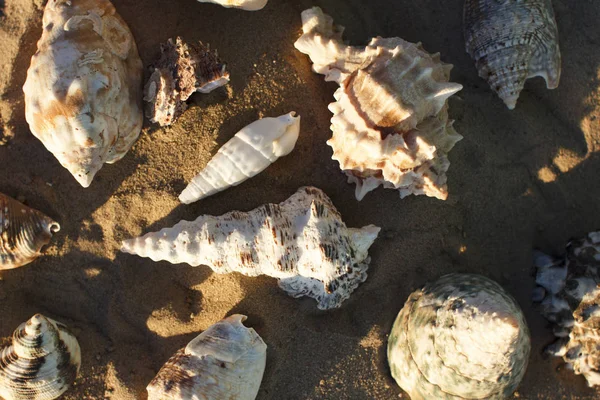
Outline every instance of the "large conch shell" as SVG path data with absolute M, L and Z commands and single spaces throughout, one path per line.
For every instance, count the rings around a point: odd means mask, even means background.
M 72 385 L 76 378 L 81 364 L 80 348 L 76 338 L 64 325 L 40 314 L 36 314 L 28 321 L 20 325 L 13 333 L 11 345 L 0 349 L 0 399 L 9 400 L 50 400 L 58 398 Z
M 150 258 L 155 261 L 164 260 L 174 263 L 187 263 L 193 266 L 208 265 L 217 273 L 239 272 L 248 276 L 267 275 L 279 279 L 279 286 L 292 297 L 308 296 L 317 299 L 319 309 L 337 308 L 367 276 L 366 270 L 370 261 L 368 250 L 377 236 L 380 228 L 370 225 L 359 229 L 346 227 L 339 213 L 324 192 L 314 187 L 303 187 L 281 204 L 267 204 L 248 212 L 233 211 L 219 217 L 204 215 L 192 222 L 182 221 L 171 228 L 164 228 L 159 232 L 149 233 L 141 237 L 124 241 L 121 250 L 128 253 Z
M 525 374 L 531 346 L 529 332 L 524 315 L 515 300 L 495 282 L 482 276 L 469 274 L 449 274 L 412 293 L 397 317 L 389 337 L 388 348 L 388 359 L 392 375 L 401 388 L 414 400 L 430 399 L 445 400 L 481 399 L 496 400 L 508 398 L 516 389 Z
M 38 44 L 38 50 L 32 58 L 24 88 L 26 118 L 32 132 L 71 174 L 84 187 L 88 187 L 104 163 L 114 163 L 123 157 L 139 136 L 143 120 L 141 87 L 142 65 L 133 36 L 125 23 L 108 0 L 54 0 L 47 3 L 43 16 L 43 32 Z
M 334 115 L 331 121 L 332 137 L 327 143 L 333 150 L 333 159 L 337 160 L 351 183 L 356 183 L 356 197 L 359 201 L 370 191 L 380 186 L 399 190 L 401 199 L 410 194 L 423 194 L 441 199 L 447 199 L 446 172 L 449 166 L 447 154 L 462 137 L 452 127 L 453 121 L 448 120 L 447 99 L 463 87 L 458 84 L 448 82 L 452 65 L 441 63 L 439 54 L 432 55 L 424 51 L 420 43 L 414 45 L 399 38 L 375 38 L 364 48 L 345 45 L 342 41 L 343 27 L 334 25 L 331 17 L 323 13 L 319 7 L 302 11 L 303 34 L 295 43 L 295 48 L 311 57 L 314 71 L 325 75 L 325 80 L 337 82 L 341 87 L 334 94 L 336 101 L 328 106 Z
M 466 0 L 464 7 L 464 31 L 467 52 L 475 61 L 479 76 L 488 81 L 490 86 L 510 109 L 514 109 L 521 91 L 527 79 L 538 76 L 544 77 L 548 89 L 558 88 L 561 70 L 561 58 L 558 39 L 558 32 L 551 0 L 502 1 L 494 0 Z
M 287 155 L 293 150 L 299 135 L 300 123 L 300 116 L 296 117 L 294 111 L 276 118 L 263 118 L 248 125 L 238 132 L 233 138 L 223 145 L 200 173 L 194 177 L 178 198 L 186 205 L 241 183 L 261 172 L 280 157 Z
M 198 0 L 199 2 L 204 3 L 211 3 L 218 4 L 224 7 L 229 8 L 238 8 L 249 11 L 256 11 L 261 9 L 265 7 L 268 1 L 269 0 Z
M 245 327 L 242 323 L 248 317 L 235 314 L 211 326 L 190 342 L 185 348 L 178 351 L 166 363 L 147 387 L 148 400 L 185 400 L 192 399 L 215 400 L 233 399 L 238 400 L 254 400 L 259 390 L 265 367 L 267 346 L 254 329 Z
M 537 269 L 536 282 L 539 286 L 534 293 L 534 300 L 541 302 L 542 313 L 554 326 L 554 331 L 557 341 L 546 348 L 546 353 L 562 358 L 575 373 L 584 375 L 589 386 L 600 385 L 600 231 L 589 233 L 586 237 L 569 242 L 564 257 L 553 258 L 540 252 L 535 252 L 535 265 Z
M 60 225 L 56 222 L 41 212 L 26 206 L 14 199 L 0 193 L 0 270 L 16 268 L 27 264 L 34 260 L 41 254 L 41 248 L 49 242 L 53 234 L 60 230 Z

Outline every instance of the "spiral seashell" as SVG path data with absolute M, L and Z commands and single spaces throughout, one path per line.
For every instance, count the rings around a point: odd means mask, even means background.
M 20 325 L 12 335 L 12 344 L 0 350 L 0 399 L 9 400 L 49 400 L 56 399 L 69 389 L 77 377 L 81 362 L 80 347 L 74 335 L 68 331 L 66 326 L 40 314 L 36 314 L 28 321 Z
M 242 322 L 248 318 L 243 315 L 235 314 L 213 325 L 190 342 L 185 348 L 180 350 L 166 363 L 147 387 L 148 400 L 183 400 L 192 399 L 215 400 L 231 399 L 240 400 L 254 400 L 259 390 L 265 368 L 267 346 L 254 329 L 245 327 Z
M 469 274 L 449 274 L 412 293 L 397 317 L 389 337 L 388 348 L 388 359 L 392 375 L 401 388 L 414 400 L 430 399 L 449 400 L 478 399 L 504 399 L 512 394 L 524 376 L 530 351 L 529 331 L 523 314 L 516 301 L 495 282 L 482 276 Z
M 551 0 L 466 0 L 464 7 L 464 32 L 466 44 L 466 50 L 474 60 L 480 77 L 488 81 L 490 86 L 510 109 L 514 109 L 526 80 L 533 77 L 540 76 L 544 78 L 549 89 L 558 88 L 561 71 L 561 58 L 558 39 L 558 32 Z
M 207 265 L 216 273 L 239 272 L 248 276 L 267 275 L 279 279 L 279 286 L 292 297 L 310 296 L 316 299 L 318 308 L 327 309 L 338 307 L 367 276 L 366 271 L 370 261 L 368 250 L 376 238 L 380 228 L 370 225 L 359 229 L 347 228 L 331 201 L 322 190 L 312 187 L 303 187 L 285 201 L 277 205 L 267 204 L 248 212 L 233 211 L 219 217 L 204 215 L 193 221 L 182 221 L 172 227 L 123 242 L 121 251 L 149 258 L 155 261 L 164 260 L 174 263 L 186 263 L 193 266 Z
M 268 1 L 269 0 L 198 0 L 199 2 L 204 3 L 211 3 L 218 4 L 224 7 L 229 8 L 238 8 L 249 11 L 256 11 L 261 9 L 265 7 Z
M 195 176 L 179 197 L 182 203 L 189 204 L 231 187 L 239 184 L 261 172 L 280 157 L 287 155 L 293 150 L 299 135 L 300 123 L 300 116 L 296 117 L 294 111 L 276 118 L 264 118 L 254 122 L 239 131 L 233 138 L 223 145 L 200 173 Z
M 44 214 L 34 209 L 28 207 L 4 194 L 0 193 L 0 270 L 16 268 L 28 264 L 40 255 L 42 247 L 49 242 L 53 233 L 60 231 L 60 225 Z

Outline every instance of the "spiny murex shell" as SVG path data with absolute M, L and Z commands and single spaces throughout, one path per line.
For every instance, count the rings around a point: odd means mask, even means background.
M 178 36 L 174 44 L 170 38 L 166 44 L 161 44 L 161 55 L 151 68 L 152 73 L 144 88 L 144 99 L 146 103 L 146 115 L 152 122 L 156 122 L 163 126 L 172 124 L 187 108 L 186 100 L 195 92 L 208 93 L 215 89 L 229 83 L 229 73 L 226 69 L 226 65 L 221 62 L 216 51 L 211 51 L 208 46 L 204 46 L 201 42 L 197 45 L 186 43 Z
M 1 193 L 0 194 L 0 270 L 16 268 L 27 264 L 37 258 L 41 253 L 41 248 L 49 242 L 53 234 L 60 230 L 60 225 L 56 222 L 41 212 L 26 206 L 14 199 Z
M 229 8 L 238 8 L 249 11 L 256 11 L 264 8 L 268 1 L 269 0 L 198 0 L 199 2 L 206 3 L 211 3 L 218 4 L 224 7 Z
M 554 324 L 554 333 L 558 338 L 556 342 L 546 348 L 546 352 L 552 355 L 561 357 L 576 374 L 583 374 L 590 386 L 600 385 L 600 231 L 590 233 L 584 238 L 572 241 L 568 245 L 565 257 L 553 258 L 540 252 L 535 253 L 535 265 L 537 269 L 536 282 L 539 286 L 534 293 L 534 300 L 541 301 L 542 314 Z
M 72 385 L 76 378 L 81 364 L 80 348 L 76 338 L 62 323 L 55 321 L 40 314 L 36 314 L 28 321 L 20 325 L 13 333 L 11 345 L 0 349 L 0 399 L 9 400 L 50 400 L 58 398 Z
M 235 314 L 211 326 L 190 342 L 185 348 L 180 350 L 166 363 L 147 387 L 149 400 L 176 399 L 185 400 L 192 399 L 215 400 L 233 399 L 238 400 L 253 400 L 257 396 L 266 364 L 266 345 L 254 329 L 245 327 L 242 323 L 248 317 Z
M 331 201 L 322 190 L 312 187 L 303 187 L 281 204 L 267 204 L 248 212 L 233 211 L 218 217 L 204 215 L 192 222 L 182 221 L 172 227 L 123 242 L 121 250 L 128 253 L 150 258 L 155 261 L 164 260 L 174 263 L 187 263 L 193 266 L 208 265 L 217 273 L 239 272 L 248 276 L 267 275 L 279 279 L 279 286 L 292 297 L 308 296 L 317 299 L 319 309 L 337 308 L 367 276 L 366 272 L 370 261 L 368 250 L 377 236 L 380 228 L 370 225 L 360 228 L 347 228 Z
M 413 400 L 432 399 L 460 400 L 465 399 L 503 399 L 512 394 L 523 377 L 527 366 L 530 349 L 530 338 L 524 315 L 515 300 L 497 283 L 482 276 L 470 274 L 449 274 L 412 293 L 394 323 L 388 342 L 388 359 L 392 375 L 400 386 L 408 393 Z
M 451 66 L 440 61 L 439 53 L 432 55 L 424 51 L 420 44 L 409 43 L 399 38 L 375 38 L 364 48 L 345 45 L 342 41 L 343 27 L 334 25 L 331 17 L 323 13 L 320 8 L 316 7 L 302 12 L 303 34 L 295 43 L 296 48 L 312 58 L 314 71 L 325 75 L 325 80 L 337 82 L 341 86 L 334 94 L 336 101 L 328 106 L 334 115 L 331 121 L 332 137 L 327 143 L 333 150 L 333 159 L 337 160 L 351 183 L 356 183 L 356 199 L 361 200 L 365 194 L 381 185 L 398 190 L 402 198 L 410 194 L 422 194 L 443 199 L 447 199 L 446 172 L 449 166 L 447 154 L 462 137 L 452 127 L 453 121 L 448 120 L 447 98 L 461 89 L 461 85 L 448 82 Z
M 88 187 L 95 175 L 105 163 L 114 163 L 123 157 L 138 137 L 142 126 L 142 98 L 141 93 L 142 65 L 133 36 L 109 0 L 54 0 L 47 3 L 43 16 L 43 32 L 38 44 L 38 50 L 32 58 L 23 90 L 25 95 L 26 118 L 33 133 L 83 187 Z
M 549 90 L 558 87 L 561 69 L 561 58 L 558 40 L 558 33 L 551 0 L 466 0 L 464 7 L 464 31 L 467 51 L 474 60 L 480 77 L 486 80 L 492 88 L 510 109 L 514 109 L 520 93 L 527 79 L 538 76 L 543 77 Z
M 279 158 L 288 154 L 293 150 L 299 135 L 300 123 L 300 116 L 296 117 L 294 111 L 276 118 L 264 118 L 254 122 L 239 131 L 233 138 L 223 145 L 200 173 L 194 177 L 179 197 L 181 202 L 188 204 L 224 190 L 231 186 L 235 186 L 256 175 L 265 169 Z

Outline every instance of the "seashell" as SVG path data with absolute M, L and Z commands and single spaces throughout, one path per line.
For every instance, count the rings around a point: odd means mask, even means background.
M 84 188 L 88 187 L 96 174 L 105 163 L 114 163 L 123 157 L 139 136 L 143 118 L 141 89 L 142 65 L 133 36 L 109 0 L 54 0 L 47 3 L 43 16 L 43 32 L 38 44 L 38 50 L 32 58 L 23 89 L 25 96 L 26 119 L 32 132 Z
M 474 60 L 480 77 L 488 81 L 490 86 L 511 110 L 515 108 L 520 93 L 527 79 L 538 76 L 544 77 L 548 89 L 558 88 L 561 70 L 561 58 L 558 39 L 558 31 L 552 6 L 551 0 L 500 1 L 496 0 L 466 0 L 464 7 L 464 32 L 466 44 L 466 50 Z
M 331 121 L 332 137 L 327 143 L 333 150 L 333 159 L 338 161 L 349 182 L 356 183 L 356 197 L 359 201 L 370 191 L 380 186 L 399 190 L 401 199 L 410 194 L 422 194 L 443 199 L 447 198 L 446 173 L 449 167 L 447 154 L 462 137 L 452 127 L 453 121 L 448 120 L 447 99 L 463 87 L 457 83 L 448 83 L 451 65 L 442 63 L 439 54 L 432 55 L 424 51 L 420 43 L 414 44 L 399 38 L 375 38 L 364 48 L 348 46 L 342 42 L 343 27 L 333 25 L 333 19 L 317 7 L 302 12 L 303 34 L 295 43 L 296 48 L 311 58 L 315 72 L 324 74 L 326 80 L 336 82 L 341 85 L 334 95 L 336 101 L 328 106 L 334 115 Z
M 0 270 L 16 268 L 30 263 L 40 255 L 42 247 L 49 242 L 53 234 L 60 230 L 60 225 L 50 218 L 39 211 L 26 206 L 14 199 L 0 193 Z
M 280 287 L 292 297 L 308 296 L 317 300 L 319 310 L 338 307 L 367 276 L 366 270 L 370 261 L 368 250 L 377 236 L 380 228 L 370 225 L 360 228 L 347 228 L 331 201 L 322 190 L 312 187 L 302 187 L 292 196 L 280 204 L 266 204 L 248 212 L 233 211 L 218 217 L 204 215 L 192 222 L 182 221 L 172 227 L 123 242 L 121 251 L 149 258 L 155 261 L 164 260 L 174 263 L 187 263 L 193 266 L 208 265 L 216 273 L 238 272 L 248 276 L 267 275 L 278 279 Z
M 268 0 L 198 0 L 199 2 L 204 3 L 211 3 L 218 4 L 224 7 L 229 8 L 238 8 L 249 11 L 255 11 L 260 10 L 266 6 Z
M 60 397 L 74 382 L 77 376 L 81 362 L 80 348 L 77 340 L 65 325 L 37 313 L 28 321 L 20 325 L 14 332 L 12 338 L 12 344 L 0 349 L 0 398 L 6 400 L 51 400 Z
M 565 256 L 554 258 L 540 252 L 535 252 L 534 263 L 537 269 L 536 282 L 539 286 L 534 293 L 537 301 L 541 301 L 541 314 L 552 323 L 557 341 L 546 348 L 546 353 L 562 358 L 575 373 L 584 375 L 589 386 L 600 385 L 600 231 L 595 231 L 583 238 L 571 241 L 567 246 Z
M 287 155 L 293 150 L 299 135 L 300 123 L 300 116 L 296 117 L 294 111 L 276 118 L 263 118 L 248 125 L 237 133 L 233 138 L 223 145 L 200 173 L 195 176 L 179 197 L 182 203 L 189 204 L 196 201 L 239 184 L 261 172 L 280 157 Z
M 254 400 L 259 390 L 265 368 L 267 346 L 254 329 L 245 327 L 242 322 L 248 318 L 243 315 L 235 314 L 211 326 L 190 342 L 185 348 L 178 351 L 166 363 L 147 387 L 148 400 L 179 399 L 193 399 L 216 400 L 228 399 L 245 400 Z
M 387 354 L 392 375 L 401 388 L 413 399 L 440 399 L 451 400 L 474 399 L 505 399 L 513 393 L 522 379 L 526 370 L 531 346 L 529 332 L 524 316 L 517 302 L 497 283 L 480 275 L 466 274 L 449 274 L 411 294 L 395 321 L 389 337 Z
M 144 99 L 146 103 L 146 116 L 153 122 L 157 122 L 162 126 L 171 125 L 187 108 L 185 101 L 195 92 L 208 93 L 215 89 L 229 83 L 229 73 L 226 69 L 226 65 L 221 62 L 216 51 L 211 51 L 209 47 L 203 45 L 200 41 L 197 46 L 183 42 L 178 36 L 174 44 L 170 38 L 166 44 L 161 44 L 161 55 L 151 68 L 152 73 L 144 88 Z

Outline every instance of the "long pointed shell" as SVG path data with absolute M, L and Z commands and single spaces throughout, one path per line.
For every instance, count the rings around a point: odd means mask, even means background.
M 224 7 L 229 8 L 238 8 L 249 11 L 256 11 L 261 9 L 265 7 L 268 1 L 269 0 L 198 0 L 199 2 L 204 3 L 211 3 L 218 4 Z
M 233 138 L 223 145 L 200 173 L 195 176 L 179 197 L 182 203 L 189 204 L 196 201 L 239 184 L 261 172 L 280 157 L 289 154 L 293 149 L 299 136 L 300 122 L 300 117 L 294 117 L 296 113 L 292 112 L 276 118 L 264 118 L 254 122 L 239 131 Z
M 38 313 L 28 321 L 20 325 L 14 333 L 12 339 L 12 344 L 0 350 L 0 398 L 7 400 L 50 400 L 58 398 L 72 385 L 76 378 L 81 364 L 80 348 L 76 338 L 68 330 L 66 326 Z
M 83 187 L 87 187 L 104 163 L 113 163 L 122 158 L 137 139 L 142 125 L 141 89 L 142 66 L 132 34 L 109 0 L 55 0 L 47 2 L 43 17 L 43 32 L 38 44 L 38 50 L 32 58 L 23 90 L 25 95 L 26 118 L 32 132 L 72 175 Z
M 368 250 L 377 236 L 380 228 L 370 225 L 359 229 L 347 228 L 331 201 L 321 190 L 313 187 L 304 187 L 279 205 L 267 204 L 249 212 L 234 211 L 218 217 L 200 216 L 194 222 L 182 221 L 172 227 L 123 242 L 121 251 L 149 258 L 155 261 L 164 260 L 174 263 L 187 263 L 193 266 L 208 265 L 217 273 L 239 272 L 248 276 L 267 275 L 279 279 L 279 286 L 293 297 L 309 296 L 315 298 L 320 309 L 337 308 L 365 278 L 369 262 Z
M 235 314 L 213 325 L 190 342 L 185 348 L 178 351 L 163 367 L 147 387 L 149 400 L 162 400 L 166 399 L 181 400 L 193 399 L 214 400 L 232 399 L 239 400 L 254 400 L 259 390 L 265 368 L 267 346 L 254 329 L 245 327 L 242 323 L 248 317 Z
M 388 342 L 388 359 L 393 378 L 414 399 L 432 399 L 447 400 L 480 399 L 498 400 L 506 398 L 512 394 L 523 377 L 527 366 L 530 349 L 530 337 L 524 316 L 516 301 L 495 282 L 479 275 L 463 274 L 450 274 L 412 293 L 394 323 Z
M 558 40 L 558 33 L 551 0 L 504 1 L 492 0 L 466 0 L 464 7 L 464 31 L 467 51 L 474 60 L 480 77 L 487 80 L 491 87 L 505 103 L 509 109 L 514 109 L 520 93 L 527 79 L 537 76 L 543 77 L 549 89 L 558 87 L 561 70 L 561 58 Z
M 60 231 L 60 225 L 44 214 L 21 203 L 1 193 L 0 194 L 0 270 L 16 268 L 27 264 L 37 258 L 41 253 L 41 248 L 49 242 L 53 233 Z

